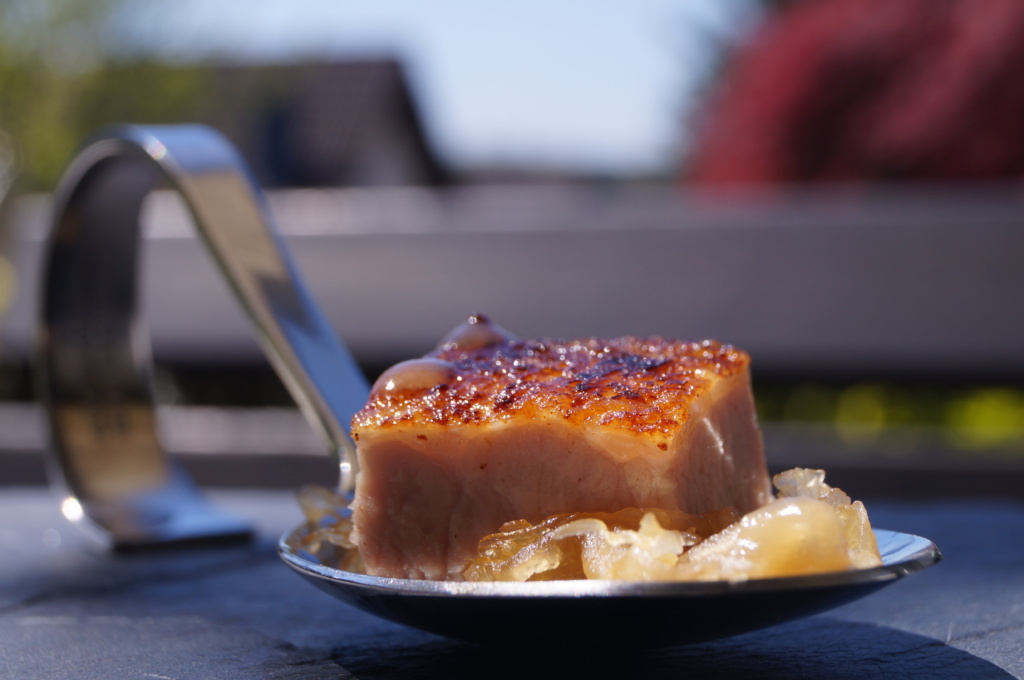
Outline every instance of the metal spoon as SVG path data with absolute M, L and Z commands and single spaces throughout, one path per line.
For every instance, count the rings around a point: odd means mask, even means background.
M 355 472 L 354 450 L 344 425 L 367 399 L 367 382 L 313 303 L 274 226 L 259 189 L 230 143 L 208 127 L 117 127 L 103 132 L 88 144 L 72 164 L 59 188 L 45 264 L 38 352 L 40 393 L 49 421 L 55 467 L 66 488 L 64 513 L 118 548 L 247 535 L 246 524 L 209 506 L 184 474 L 168 460 L 155 435 L 148 341 L 137 311 L 136 274 L 140 206 L 161 175 L 181 194 L 205 243 L 256 327 L 265 352 L 311 424 L 321 433 L 339 464 L 341 490 L 350 490 Z M 599 581 L 523 583 L 454 583 L 377 578 L 333 569 L 330 556 L 305 553 L 300 547 L 305 525 L 282 537 L 278 550 L 287 564 L 333 596 L 378 615 L 441 634 L 481 641 L 608 642 L 650 646 L 682 643 L 739 633 L 817 612 L 857 598 L 940 560 L 938 549 L 927 539 L 891 532 L 877 531 L 885 565 L 869 570 L 734 583 L 630 583 Z
M 345 551 L 326 545 L 315 556 L 301 549 L 307 526 L 299 526 L 280 539 L 279 552 L 290 568 L 333 597 L 375 615 L 436 634 L 476 642 L 508 645 L 523 644 L 525 649 L 539 645 L 585 645 L 601 649 L 649 648 L 700 642 L 744 633 L 828 610 L 866 596 L 906 576 L 938 563 L 942 556 L 929 539 L 886 530 L 875 530 L 883 565 L 875 568 L 780 578 L 703 582 L 543 581 L 519 583 L 403 580 L 352 573 L 330 566 L 342 558 Z
M 276 230 L 260 190 L 237 151 L 218 132 L 204 126 L 119 127 L 104 130 L 87 143 L 69 167 L 58 189 L 44 263 L 38 342 L 38 389 L 49 423 L 54 470 L 68 492 L 63 504 L 64 513 L 118 548 L 176 541 L 246 535 L 246 525 L 208 505 L 188 478 L 167 458 L 156 436 L 148 336 L 138 311 L 137 278 L 139 216 L 143 201 L 161 178 L 181 195 L 205 244 L 256 328 L 263 349 L 309 422 L 323 437 L 339 465 L 342 492 L 353 485 L 356 460 L 345 424 L 367 399 L 368 382 L 316 307 Z

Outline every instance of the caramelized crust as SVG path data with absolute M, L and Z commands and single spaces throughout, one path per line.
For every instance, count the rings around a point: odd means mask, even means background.
M 531 341 L 511 340 L 468 350 L 451 343 L 423 359 L 393 368 L 376 383 L 368 403 L 353 419 L 353 435 L 358 439 L 359 429 L 414 425 L 420 426 L 485 425 L 521 418 L 560 418 L 571 424 L 619 428 L 659 439 L 674 432 L 688 417 L 688 405 L 720 379 L 745 370 L 750 357 L 739 349 L 712 341 L 689 343 L 658 338 L 624 337 L 604 340 L 595 338 L 571 341 Z

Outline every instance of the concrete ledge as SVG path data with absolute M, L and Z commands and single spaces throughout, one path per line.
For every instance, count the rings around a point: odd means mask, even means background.
M 1009 307 L 1024 288 L 1024 196 L 1018 189 L 929 187 L 887 191 L 824 190 L 754 195 L 684 194 L 674 190 L 619 190 L 572 187 L 494 187 L 436 192 L 419 189 L 276 192 L 269 197 L 284 233 L 318 300 L 361 363 L 379 365 L 421 354 L 470 313 L 483 312 L 523 336 L 660 335 L 687 338 L 716 338 L 750 350 L 759 374 L 895 375 L 976 381 L 1024 379 L 1024 317 Z M 182 363 L 250 363 L 263 361 L 247 324 L 171 196 L 155 194 L 147 211 L 145 301 L 158 359 Z M 18 295 L 0 332 L 0 346 L 13 358 L 29 356 L 46 200 L 39 197 L 14 206 L 12 255 L 19 275 Z

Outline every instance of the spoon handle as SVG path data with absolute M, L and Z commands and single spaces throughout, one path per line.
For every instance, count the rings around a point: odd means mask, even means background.
M 100 132 L 72 162 L 59 186 L 44 263 L 38 345 L 39 391 L 49 422 L 56 467 L 69 491 L 64 513 L 85 519 L 116 545 L 138 545 L 238 533 L 240 525 L 207 505 L 190 481 L 168 460 L 156 437 L 148 337 L 138 315 L 137 288 L 139 217 L 144 199 L 162 177 L 183 199 L 205 244 L 256 328 L 262 348 L 309 422 L 320 432 L 339 465 L 342 492 L 352 488 L 356 458 L 346 425 L 367 398 L 368 383 L 311 298 L 279 234 L 260 190 L 237 151 L 217 132 L 202 126 L 117 126 Z

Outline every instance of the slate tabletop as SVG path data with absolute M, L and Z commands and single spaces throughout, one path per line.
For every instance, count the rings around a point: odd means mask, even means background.
M 730 639 L 646 652 L 616 647 L 614 635 L 592 646 L 539 650 L 521 646 L 487 647 L 449 640 L 380 620 L 332 599 L 291 572 L 276 555 L 276 538 L 301 519 L 289 492 L 239 490 L 212 492 L 213 501 L 252 520 L 259 536 L 249 544 L 117 555 L 97 546 L 62 519 L 54 495 L 39 487 L 0 488 L 0 678 L 76 680 L 258 678 L 734 678 L 857 678 L 1024 678 L 1024 503 L 999 500 L 868 502 L 874 526 L 925 536 L 937 543 L 945 557 L 940 564 L 901 580 L 871 596 L 823 614 Z

